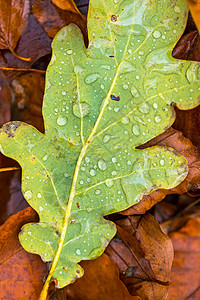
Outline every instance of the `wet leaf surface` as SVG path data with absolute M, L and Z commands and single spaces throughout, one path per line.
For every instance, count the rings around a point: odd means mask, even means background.
M 158 190 L 153 192 L 146 196 L 143 196 L 142 200 L 137 204 L 128 209 L 121 213 L 126 215 L 139 214 L 145 213 L 148 210 L 154 205 L 164 199 L 165 196 L 169 194 L 181 194 L 186 192 L 190 190 L 200 179 L 200 155 L 198 150 L 192 143 L 189 139 L 185 138 L 181 132 L 176 130 L 172 128 L 170 128 L 164 132 L 164 133 L 153 139 L 149 142 L 143 145 L 144 148 L 156 145 L 171 147 L 177 151 L 186 158 L 188 162 L 189 170 L 188 174 L 185 180 L 181 184 L 174 188 L 170 190 Z
M 166 299 L 169 286 L 170 273 L 173 257 L 173 248 L 170 240 L 161 230 L 157 222 L 152 215 L 148 214 L 143 216 L 131 216 L 116 222 L 117 224 L 117 234 L 110 243 L 106 250 L 106 254 L 116 263 L 120 271 L 120 277 L 132 295 L 137 295 L 141 297 L 141 299 Z

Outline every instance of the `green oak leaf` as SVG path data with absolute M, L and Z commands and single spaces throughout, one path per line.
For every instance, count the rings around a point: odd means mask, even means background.
M 175 112 L 171 104 L 175 102 L 179 109 L 192 109 L 200 103 L 200 63 L 178 60 L 172 57 L 172 50 L 184 30 L 188 11 L 184 0 L 146 0 L 142 1 L 136 0 L 90 0 L 88 21 L 89 48 L 85 48 L 81 32 L 77 26 L 72 24 L 64 28 L 58 33 L 53 42 L 53 55 L 47 71 L 43 110 L 45 134 L 40 133 L 33 127 L 21 122 L 12 122 L 4 125 L 0 133 L 0 141 L 2 152 L 18 161 L 22 167 L 22 191 L 27 201 L 40 215 L 40 223 L 25 224 L 19 236 L 21 244 L 29 252 L 39 254 L 43 260 L 50 263 L 50 271 L 45 285 L 47 290 L 50 279 L 55 278 L 60 289 L 83 275 L 83 270 L 77 263 L 81 260 L 94 259 L 100 255 L 116 232 L 115 225 L 102 217 L 123 210 L 137 203 L 146 194 L 160 188 L 169 189 L 179 184 L 187 176 L 187 160 L 172 149 L 161 147 L 153 147 L 142 150 L 135 148 L 165 131 L 174 122 Z

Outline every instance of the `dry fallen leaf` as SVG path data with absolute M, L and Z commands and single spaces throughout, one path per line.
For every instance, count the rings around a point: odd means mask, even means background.
M 53 38 L 58 31 L 63 27 L 71 23 L 73 23 L 77 24 L 80 28 L 81 29 L 84 36 L 85 40 L 87 40 L 87 35 L 86 18 L 78 11 L 74 2 L 69 0 L 62 3 L 64 5 L 58 6 L 54 5 L 51 0 L 35 0 L 33 5 L 32 7 L 32 11 L 38 21 L 47 33 L 49 37 Z M 58 4 L 60 3 L 56 3 L 54 4 Z
M 158 202 L 160 202 L 166 195 L 175 193 L 180 194 L 184 193 L 191 189 L 194 184 L 200 180 L 200 155 L 196 148 L 189 139 L 185 138 L 182 133 L 176 130 L 171 127 L 162 134 L 143 145 L 144 148 L 156 145 L 165 146 L 173 148 L 186 158 L 188 162 L 189 170 L 187 177 L 182 183 L 173 189 L 169 190 L 163 190 L 163 189 L 155 191 L 149 195 L 143 197 L 141 201 L 137 204 L 120 213 L 126 215 L 139 214 L 143 214 Z
M 120 300 L 139 300 L 140 298 L 136 296 L 131 296 L 124 285 L 119 278 L 119 272 L 114 262 L 113 263 L 105 253 L 98 258 L 92 261 L 85 261 L 81 262 L 81 266 L 84 268 L 85 272 L 83 277 L 72 284 L 65 288 L 66 290 L 68 300 L 111 300 L 115 299 Z
M 20 38 L 22 33 L 26 27 L 27 25 L 30 12 L 30 4 L 29 0 L 0 0 L 0 21 L 1 19 L 0 26 L 0 49 L 9 49 L 16 57 L 21 58 L 14 50 Z
M 172 241 L 174 249 L 175 254 L 172 268 L 171 277 L 171 284 L 169 290 L 168 300 L 181 300 L 185 299 L 195 300 L 200 299 L 200 274 L 199 270 L 200 262 L 200 217 L 193 219 L 189 220 L 186 225 L 177 232 L 173 233 L 169 235 Z
M 28 72 L 30 73 L 24 74 L 12 81 L 11 85 L 13 89 L 18 110 L 18 115 L 15 115 L 15 119 L 19 119 L 36 127 L 39 131 L 44 132 L 44 127 L 42 115 L 42 104 L 44 89 L 44 82 L 45 84 L 44 76 L 38 73 L 32 72 Z
M 31 57 L 31 62 L 22 61 L 13 56 L 9 51 L 3 53 L 4 60 L 8 61 L 7 62 L 7 67 L 25 68 L 29 69 L 31 65 L 40 58 L 46 55 L 51 53 L 51 40 L 32 14 L 31 13 L 28 24 L 21 37 L 15 50 L 24 57 Z M 21 74 L 20 72 L 10 71 L 4 71 L 9 82 L 13 80 L 16 76 Z M 5 66 L 5 64 L 2 65 Z
M 46 266 L 37 255 L 34 255 L 26 252 L 21 246 L 18 239 L 18 234 L 20 230 L 21 226 L 27 222 L 35 222 L 39 220 L 36 213 L 32 208 L 28 208 L 11 217 L 0 227 L 0 283 L 1 299 L 6 299 L 25 300 L 29 299 L 34 300 L 38 300 L 39 295 L 43 285 L 42 278 L 47 274 Z
M 193 18 L 195 22 L 199 32 L 200 34 L 200 1 L 198 0 L 186 0 L 187 3 Z
M 159 300 L 166 299 L 168 290 L 170 273 L 173 257 L 173 248 L 170 239 L 163 233 L 154 217 L 149 214 L 142 216 L 131 216 L 116 222 L 117 224 L 117 234 L 110 243 L 105 253 L 113 260 L 115 261 L 120 270 L 121 275 L 121 279 L 127 287 L 129 291 L 132 295 L 137 295 L 144 299 Z

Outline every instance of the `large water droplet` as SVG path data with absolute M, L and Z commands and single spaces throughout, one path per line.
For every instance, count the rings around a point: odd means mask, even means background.
M 98 162 L 98 167 L 102 170 L 106 170 L 107 169 L 107 165 L 105 161 L 102 159 L 101 158 Z
M 161 32 L 156 30 L 156 31 L 153 32 L 153 37 L 157 39 L 161 37 Z
M 88 74 L 90 75 L 86 76 L 85 81 L 86 84 L 91 84 L 98 80 L 100 77 L 101 79 L 101 75 L 97 73 L 92 73 L 94 74 Z
M 96 189 L 95 192 L 96 196 L 97 195 L 101 194 L 101 190 L 100 189 Z
M 77 249 L 76 252 L 77 255 L 80 255 L 81 254 L 81 250 L 79 249 Z
M 29 190 L 25 192 L 24 195 L 24 196 L 27 201 L 31 199 L 33 196 L 33 195 L 32 191 Z
M 149 112 L 149 108 L 147 104 L 146 103 L 142 104 L 139 108 L 139 111 L 145 114 L 147 114 Z
M 161 121 L 161 117 L 160 116 L 156 116 L 155 118 L 155 122 L 158 123 L 162 122 Z
M 103 138 L 103 142 L 105 143 L 109 142 L 111 138 L 110 135 L 105 135 Z
M 73 53 L 73 50 L 69 49 L 68 51 L 67 49 L 67 54 L 70 55 Z
M 174 10 L 176 13 L 180 13 L 181 11 L 181 10 L 179 6 L 175 6 L 174 9 Z
M 125 117 L 121 120 L 121 123 L 127 125 L 125 124 L 129 124 L 130 120 L 127 116 Z
M 108 179 L 108 181 L 107 179 L 105 183 L 107 187 L 112 187 L 114 184 L 113 180 Z
M 131 93 L 133 97 L 139 97 L 139 93 L 135 86 L 132 86 L 131 89 Z
M 89 157 L 85 157 L 86 164 L 87 163 L 91 162 L 90 161 L 90 158 Z
M 96 175 L 96 171 L 93 169 L 90 170 L 90 175 L 93 176 L 95 176 Z
M 164 160 L 160 160 L 160 165 L 164 165 L 165 163 L 165 161 Z
M 59 116 L 57 120 L 57 124 L 60 126 L 64 126 L 67 122 L 67 118 L 62 116 Z
M 76 103 L 73 104 L 73 113 L 76 117 L 81 118 L 81 111 L 82 113 L 82 117 L 84 117 L 89 114 L 90 110 L 89 105 L 85 102 L 80 103 L 80 104 L 76 102 Z
M 132 130 L 134 135 L 139 136 L 140 134 L 140 130 L 138 125 L 133 125 L 133 129 Z
M 124 84 L 123 87 L 125 90 L 128 89 L 129 86 L 126 84 Z
M 43 156 L 43 161 L 46 161 L 48 159 L 48 155 L 44 155 L 46 156 Z
M 37 199 L 38 197 L 39 199 L 43 197 L 42 196 L 41 193 L 38 193 L 37 195 Z

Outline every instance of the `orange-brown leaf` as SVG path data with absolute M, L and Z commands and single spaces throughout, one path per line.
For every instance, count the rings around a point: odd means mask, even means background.
M 114 300 L 139 300 L 140 298 L 136 296 L 131 296 L 124 285 L 119 278 L 119 272 L 114 262 L 113 263 L 105 253 L 98 258 L 92 261 L 85 261 L 81 262 L 81 266 L 84 268 L 85 272 L 83 277 L 78 280 L 74 283 L 66 287 L 67 297 L 68 300 Z
M 153 139 L 149 142 L 142 146 L 145 148 L 156 145 L 165 146 L 173 148 L 186 158 L 188 162 L 189 170 L 187 178 L 179 185 L 173 189 L 167 190 L 162 189 L 157 191 L 153 192 L 149 195 L 144 196 L 141 201 L 137 204 L 122 212 L 122 214 L 128 215 L 137 214 L 143 214 L 158 202 L 160 202 L 166 195 L 175 193 L 182 194 L 190 190 L 193 185 L 200 180 L 200 155 L 196 148 L 189 139 L 185 138 L 182 133 L 176 130 L 171 127 L 162 134 Z
M 116 263 L 120 270 L 122 280 L 125 284 L 132 295 L 137 295 L 144 299 L 159 300 L 166 299 L 168 290 L 170 273 L 173 257 L 173 248 L 170 239 L 163 233 L 154 217 L 149 214 L 142 216 L 136 216 L 128 217 L 117 222 L 117 234 L 111 242 L 106 251 L 106 252 Z
M 171 284 L 169 289 L 169 293 L 168 300 L 196 299 L 200 299 L 200 271 L 199 273 L 200 265 L 200 251 L 199 253 L 200 245 L 200 217 L 193 219 L 189 220 L 186 225 L 177 232 L 170 234 L 171 239 L 173 244 L 175 254 L 172 268 L 171 277 Z
M 28 208 L 11 217 L 0 227 L 0 283 L 1 299 L 6 299 L 25 300 L 29 299 L 33 300 L 37 300 L 43 285 L 42 278 L 47 273 L 46 266 L 37 255 L 30 254 L 23 250 L 19 242 L 18 238 L 18 234 L 20 230 L 21 226 L 28 222 L 38 221 L 38 217 L 35 211 L 31 208 Z
M 200 34 L 200 1 L 198 0 L 186 0 L 187 3 L 193 18 L 195 22 L 199 32 Z
M 32 6 L 32 10 L 37 20 L 41 25 L 50 37 L 53 38 L 58 31 L 63 27 L 71 23 L 75 23 L 76 25 L 80 27 L 84 36 L 85 40 L 87 39 L 87 35 L 86 20 L 85 16 L 80 13 L 77 8 L 73 1 L 65 1 L 61 3 L 63 5 L 58 4 L 62 1 L 57 1 L 57 4 L 53 1 L 56 5 L 53 4 L 51 0 L 36 0 Z
M 22 33 L 26 27 L 27 25 L 30 12 L 30 4 L 29 0 L 0 0 L 0 21 L 1 19 L 0 26 L 0 49 L 8 49 L 14 52 L 14 50 L 17 44 Z

